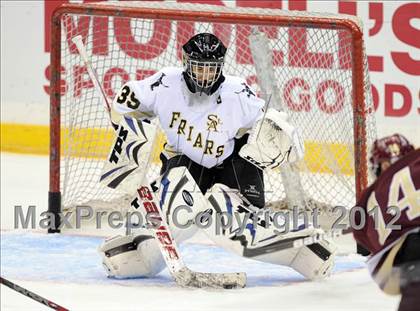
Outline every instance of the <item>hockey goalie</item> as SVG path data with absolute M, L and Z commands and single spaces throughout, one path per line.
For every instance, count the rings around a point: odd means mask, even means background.
M 225 75 L 223 69 L 226 47 L 217 37 L 209 33 L 198 33 L 182 46 L 183 68 L 165 68 L 144 80 L 127 82 L 118 92 L 113 103 L 114 110 L 124 117 L 125 122 L 131 123 L 127 127 L 130 132 L 143 125 L 142 121 L 157 118 L 166 136 L 167 141 L 160 156 L 162 164 L 160 177 L 154 185 L 162 211 L 177 244 L 189 238 L 198 230 L 202 230 L 218 245 L 241 256 L 257 260 L 291 267 L 308 279 L 319 279 L 328 276 L 332 272 L 336 248 L 331 241 L 325 240 L 308 246 L 286 248 L 284 242 L 322 233 L 322 229 L 302 225 L 282 233 L 267 225 L 265 219 L 256 219 L 257 212 L 265 207 L 264 188 L 264 171 L 278 167 L 285 163 L 292 163 L 302 158 L 304 150 L 296 128 L 289 123 L 286 114 L 267 107 L 242 78 Z M 115 277 L 152 277 L 164 269 L 164 262 L 155 239 L 145 227 L 133 229 L 130 235 L 114 237 L 105 241 L 100 248 L 104 265 L 108 274 Z M 226 215 L 225 221 L 217 222 L 217 215 Z M 138 152 L 142 153 L 141 142 L 137 142 Z M 204 220 L 196 215 L 207 215 L 210 219 Z M 142 136 L 147 141 L 147 133 Z

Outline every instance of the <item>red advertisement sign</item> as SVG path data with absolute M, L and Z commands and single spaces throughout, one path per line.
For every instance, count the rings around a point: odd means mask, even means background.
M 384 48 L 380 55 L 370 55 L 368 50 L 368 66 L 372 76 L 385 75 L 385 71 L 398 71 L 415 79 L 420 75 L 420 59 L 415 59 L 412 50 L 420 49 L 420 30 L 414 27 L 412 21 L 420 18 L 420 3 L 402 3 L 397 5 L 391 16 L 385 17 L 390 20 L 392 32 L 384 34 L 385 15 L 384 2 L 373 1 L 360 3 L 349 1 L 336 1 L 337 13 L 356 15 L 361 6 L 368 11 L 369 25 L 364 39 L 368 41 L 378 36 L 389 36 L 401 43 L 402 49 Z M 382 81 L 378 84 L 375 79 L 371 79 L 373 100 L 375 109 L 382 105 L 385 117 L 404 117 L 411 113 L 420 114 L 420 109 L 413 104 L 420 99 L 419 90 L 403 83 L 398 80 Z M 167 44 L 155 44 L 157 40 L 168 43 L 171 34 L 168 25 L 169 21 L 155 21 L 153 33 L 148 42 L 138 42 L 133 34 L 129 30 L 130 19 L 113 18 L 115 39 L 119 46 L 129 57 L 147 60 L 155 58 L 165 52 Z M 282 66 L 286 60 L 284 52 L 288 55 L 288 66 L 306 68 L 332 68 L 334 57 L 333 53 L 309 51 L 305 43 L 307 34 L 305 29 L 290 29 L 289 32 L 302 32 L 288 35 L 306 38 L 302 41 L 290 41 L 284 51 L 273 51 L 274 66 Z M 97 34 L 93 41 L 92 54 L 105 56 L 109 54 L 108 34 L 104 32 L 95 32 L 95 28 L 102 29 L 109 22 L 107 17 L 98 17 L 82 16 L 76 21 L 66 24 L 66 39 L 72 54 L 78 52 L 71 40 L 69 33 L 79 33 L 85 39 L 90 28 Z M 343 104 L 343 88 L 336 80 L 320 81 L 316 88 L 317 105 L 323 112 L 332 113 L 339 111 Z M 310 111 L 309 87 L 308 82 L 300 78 L 292 78 L 284 85 L 283 98 L 290 109 L 300 111 Z M 272 1 L 260 1 L 236 0 L 234 4 L 238 7 L 254 7 L 299 10 L 308 10 L 309 0 Z M 72 74 L 79 88 L 72 91 L 63 79 L 62 84 L 62 93 L 73 91 L 73 96 L 80 97 L 82 88 L 93 88 L 93 84 L 87 76 L 86 68 L 82 66 L 74 66 L 74 68 L 62 68 L 62 74 Z M 104 74 L 102 81 L 108 97 L 114 97 L 114 91 L 111 86 L 111 81 L 117 76 L 126 82 L 131 78 L 124 68 L 111 67 Z M 44 1 L 45 17 L 45 34 L 44 51 L 50 53 L 50 28 L 52 12 L 58 6 L 69 1 Z M 249 42 L 245 40 L 237 40 L 235 58 L 237 63 L 243 65 L 252 63 Z M 176 29 L 178 59 L 180 59 L 181 38 L 192 36 L 194 32 L 193 22 L 178 22 Z M 229 25 L 215 25 L 214 31 L 223 41 L 228 42 L 232 31 Z M 220 0 L 199 0 L 181 1 L 177 2 L 226 5 Z M 150 70 L 136 69 L 135 78 L 140 80 L 154 72 Z M 336 102 L 327 104 L 323 99 L 326 91 L 335 93 Z M 349 69 L 350 63 L 345 61 L 344 56 L 337 53 L 340 69 Z M 272 27 L 261 27 L 270 39 L 277 35 L 277 29 Z M 251 27 L 239 24 L 238 31 L 250 34 Z M 298 101 L 290 96 L 293 90 L 299 92 Z M 255 75 L 247 77 L 249 84 L 255 82 Z M 50 79 L 49 66 L 45 71 L 46 79 Z M 393 64 L 393 68 L 386 68 L 386 62 Z M 44 85 L 44 90 L 49 94 L 49 85 Z M 89 23 L 89 28 L 80 26 Z M 345 44 L 344 38 L 338 44 Z M 85 3 L 98 1 L 84 0 Z M 313 61 L 304 63 L 309 59 Z

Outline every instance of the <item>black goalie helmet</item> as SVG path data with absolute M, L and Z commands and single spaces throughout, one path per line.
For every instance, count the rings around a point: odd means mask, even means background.
M 203 92 L 208 95 L 212 94 L 223 80 L 222 70 L 223 68 L 226 49 L 221 40 L 211 33 L 201 33 L 194 36 L 186 43 L 182 46 L 182 53 L 185 79 L 189 88 L 192 92 Z

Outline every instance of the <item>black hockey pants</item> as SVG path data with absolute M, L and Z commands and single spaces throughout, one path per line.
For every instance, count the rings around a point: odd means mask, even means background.
M 235 141 L 235 145 L 234 152 L 221 164 L 210 169 L 202 166 L 191 160 L 186 155 L 180 155 L 167 159 L 162 153 L 160 157 L 162 164 L 161 174 L 163 174 L 172 168 L 183 166 L 187 168 L 203 194 L 216 183 L 221 183 L 231 188 L 238 189 L 254 206 L 262 208 L 265 204 L 263 171 L 259 169 L 252 164 L 240 157 L 238 153 L 241 147 L 246 143 L 247 135 Z

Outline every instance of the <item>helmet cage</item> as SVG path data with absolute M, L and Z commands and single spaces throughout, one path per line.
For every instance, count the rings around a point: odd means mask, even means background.
M 205 60 L 194 60 L 188 55 L 184 51 L 183 56 L 183 61 L 184 69 L 188 75 L 197 87 L 202 90 L 210 89 L 218 80 L 220 78 L 223 68 L 224 62 L 223 58 L 215 61 Z

